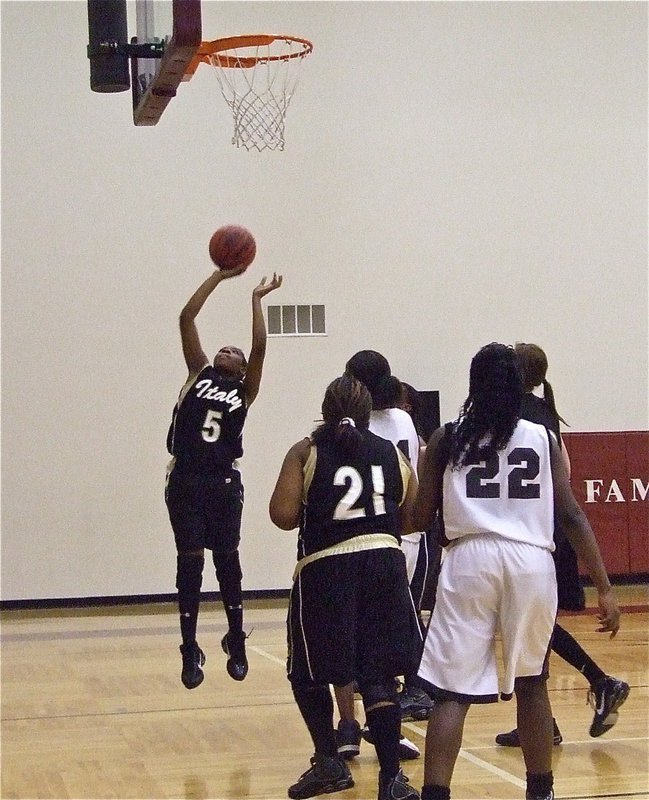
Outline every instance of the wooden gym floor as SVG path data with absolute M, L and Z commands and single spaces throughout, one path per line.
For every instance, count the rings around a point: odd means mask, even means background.
M 250 674 L 239 684 L 228 678 L 219 642 L 227 627 L 220 605 L 205 602 L 199 624 L 199 641 L 207 656 L 204 683 L 190 692 L 180 684 L 179 639 L 176 610 L 171 604 L 37 611 L 14 610 L 1 612 L 2 665 L 1 798 L 39 798 L 195 798 L 199 800 L 279 800 L 308 765 L 312 747 L 285 678 L 285 601 L 247 603 L 246 629 L 255 628 L 248 643 Z M 587 735 L 593 712 L 586 702 L 587 686 L 584 678 L 553 654 L 549 686 L 553 710 L 565 741 L 554 749 L 555 790 L 558 800 L 588 798 L 649 799 L 648 692 L 649 587 L 645 586 L 617 587 L 619 601 L 625 608 L 621 631 L 614 641 L 596 633 L 593 612 L 562 616 L 562 623 L 608 673 L 625 680 L 633 687 L 614 730 L 594 740 Z M 477 707 L 469 711 L 462 750 L 452 785 L 454 800 L 473 798 L 524 798 L 524 769 L 520 750 L 496 747 L 493 736 L 515 726 L 514 702 Z M 372 747 L 363 742 L 360 756 L 351 764 L 356 787 L 327 797 L 354 800 L 376 799 L 377 761 Z M 404 733 L 423 750 L 426 723 L 404 723 Z M 415 787 L 422 787 L 423 758 L 403 764 Z

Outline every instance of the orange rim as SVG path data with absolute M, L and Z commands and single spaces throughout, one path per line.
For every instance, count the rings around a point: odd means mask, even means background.
M 250 68 L 259 63 L 282 61 L 304 57 L 312 52 L 313 44 L 309 40 L 289 35 L 276 35 L 259 34 L 229 37 L 201 43 L 198 48 L 196 55 L 189 64 L 185 72 L 186 76 L 192 76 L 198 66 L 202 62 L 228 68 Z M 271 44 L 275 41 L 295 42 L 303 46 L 300 50 L 284 54 L 241 57 L 226 55 L 227 51 L 242 47 L 251 47 L 266 46 Z

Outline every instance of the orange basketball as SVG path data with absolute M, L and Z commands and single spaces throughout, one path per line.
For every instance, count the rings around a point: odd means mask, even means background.
M 214 232 L 209 243 L 209 254 L 215 265 L 222 269 L 231 269 L 242 266 L 246 268 L 252 263 L 256 254 L 256 242 L 251 232 L 241 225 L 225 225 Z

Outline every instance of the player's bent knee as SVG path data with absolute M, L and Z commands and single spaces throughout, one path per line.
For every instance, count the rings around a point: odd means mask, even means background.
M 531 693 L 544 688 L 548 678 L 547 674 L 543 674 L 535 676 L 516 677 L 514 684 L 514 690 L 517 696 Z
M 238 549 L 227 551 L 212 550 L 212 557 L 217 579 L 220 582 L 227 580 L 236 582 L 241 581 L 243 576 L 240 561 Z
M 359 690 L 363 699 L 363 703 L 366 713 L 373 708 L 385 705 L 395 705 L 398 703 L 396 683 L 393 679 L 388 679 L 380 683 L 375 683 L 367 685 L 359 685 Z
M 297 705 L 305 720 L 321 719 L 329 717 L 333 715 L 333 700 L 330 689 L 328 684 L 298 683 L 292 684 L 293 695 Z
M 330 691 L 328 684 L 324 684 L 300 681 L 296 682 L 291 681 L 291 687 L 294 694 L 297 693 L 302 694 L 310 692 L 317 692 L 323 690 Z
M 203 551 L 191 551 L 177 554 L 177 564 L 176 587 L 180 593 L 186 596 L 191 596 L 200 593 L 204 563 L 204 555 Z

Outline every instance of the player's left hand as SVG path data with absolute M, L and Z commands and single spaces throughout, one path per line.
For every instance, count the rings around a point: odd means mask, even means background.
M 611 586 L 607 592 L 598 595 L 599 608 L 598 619 L 599 623 L 598 632 L 610 632 L 612 639 L 617 633 L 620 626 L 620 612 L 614 592 Z
M 282 285 L 283 276 L 273 272 L 273 276 L 271 280 L 267 282 L 266 276 L 262 277 L 260 282 L 253 291 L 253 295 L 259 298 L 263 297 L 270 292 L 278 288 Z

